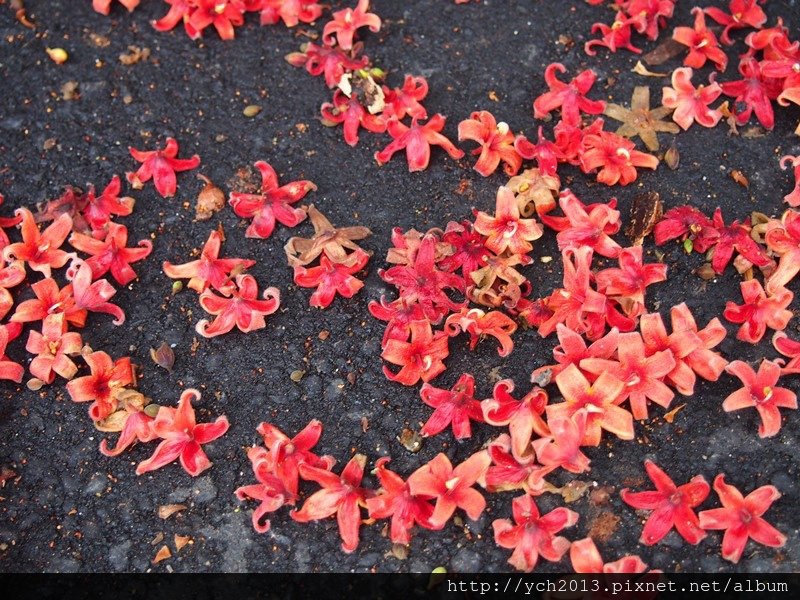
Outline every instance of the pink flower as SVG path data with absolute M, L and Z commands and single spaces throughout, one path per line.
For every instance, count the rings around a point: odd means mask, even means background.
M 426 383 L 442 373 L 446 368 L 442 360 L 448 356 L 448 337 L 444 332 L 438 331 L 434 335 L 429 321 L 425 320 L 413 321 L 409 324 L 410 340 L 404 339 L 390 339 L 386 341 L 381 357 L 388 362 L 403 367 L 397 374 L 392 373 L 385 365 L 382 370 L 388 379 L 407 385 L 414 385 L 421 379 Z
M 65 317 L 63 313 L 49 315 L 44 319 L 41 333 L 31 329 L 26 346 L 28 352 L 36 355 L 30 365 L 30 371 L 34 376 L 48 384 L 53 382 L 56 374 L 68 380 L 73 378 L 78 369 L 74 362 L 68 357 L 80 354 L 83 344 L 80 334 L 76 332 L 68 332 Z
M 656 169 L 659 162 L 658 157 L 636 150 L 634 142 L 613 133 L 602 131 L 585 135 L 583 142 L 584 150 L 581 156 L 581 168 L 586 174 L 598 168 L 597 181 L 610 186 L 618 183 L 624 186 L 634 181 L 637 177 L 636 167 L 643 168 Z
M 757 374 L 747 363 L 738 360 L 730 363 L 726 368 L 727 372 L 734 375 L 740 379 L 744 386 L 727 397 L 723 403 L 723 408 L 727 413 L 745 408 L 755 408 L 758 412 L 762 422 L 759 426 L 758 433 L 761 438 L 775 436 L 781 428 L 781 418 L 778 408 L 798 409 L 796 394 L 790 390 L 776 386 L 781 375 L 781 366 L 775 362 L 767 360 L 762 360 Z
M 180 159 L 176 158 L 179 149 L 177 141 L 173 138 L 167 138 L 165 149 L 153 151 L 140 151 L 133 148 L 129 149 L 133 158 L 139 162 L 143 163 L 136 172 L 129 172 L 125 175 L 130 184 L 136 189 L 142 189 L 143 185 L 152 178 L 158 192 L 164 198 L 173 196 L 176 191 L 176 172 L 194 169 L 200 165 L 200 157 L 195 155 L 189 159 Z
M 346 51 L 353 47 L 353 39 L 357 30 L 361 27 L 366 26 L 373 32 L 379 32 L 381 25 L 381 20 L 376 14 L 367 12 L 369 7 L 369 0 L 359 0 L 355 9 L 347 8 L 333 13 L 333 19 L 324 26 L 322 39 L 325 44 L 333 45 L 335 40 L 339 47 Z
M 567 84 L 560 81 L 556 76 L 556 71 L 560 73 L 566 72 L 566 67 L 559 63 L 551 63 L 546 67 L 544 75 L 545 81 L 550 90 L 536 98 L 533 104 L 535 118 L 543 118 L 553 110 L 560 108 L 563 121 L 569 125 L 581 125 L 581 112 L 594 115 L 602 113 L 605 108 L 605 102 L 601 100 L 591 100 L 585 97 L 597 79 L 595 73 L 589 69 L 583 71 L 574 78 Z
M 722 554 L 723 558 L 734 563 L 738 563 L 750 538 L 759 543 L 771 547 L 783 547 L 786 541 L 786 537 L 763 519 L 762 515 L 768 510 L 772 503 L 781 497 L 780 493 L 773 485 L 761 486 L 744 497 L 738 489 L 725 483 L 725 475 L 721 474 L 715 478 L 713 486 L 724 507 L 703 511 L 699 515 L 700 527 L 707 530 L 725 530 L 722 545 Z
M 47 278 L 51 276 L 51 269 L 63 267 L 70 258 L 66 251 L 60 249 L 72 229 L 72 220 L 66 213 L 60 216 L 41 233 L 34 220 L 33 214 L 27 208 L 20 208 L 15 213 L 21 220 L 21 226 L 22 242 L 10 244 L 3 248 L 3 258 L 7 261 L 24 261 L 32 270 L 40 272 Z
M 730 322 L 742 324 L 737 334 L 737 339 L 754 344 L 761 340 L 766 331 L 767 327 L 777 330 L 784 330 L 793 315 L 791 311 L 787 309 L 793 298 L 793 293 L 785 288 L 778 288 L 774 294 L 767 295 L 758 280 L 753 279 L 739 283 L 745 304 L 738 305 L 731 301 L 727 301 L 723 316 Z
M 358 250 L 352 254 L 346 263 L 332 263 L 326 255 L 320 255 L 320 266 L 307 268 L 299 265 L 294 267 L 294 283 L 306 288 L 317 287 L 310 299 L 310 306 L 323 309 L 330 305 L 337 293 L 346 298 L 352 298 L 363 286 L 363 282 L 353 276 L 364 268 L 369 260 L 369 255 L 365 252 Z
M 105 279 L 93 280 L 91 267 L 84 261 L 74 258 L 65 275 L 71 282 L 75 307 L 80 310 L 110 314 L 116 318 L 112 321 L 117 326 L 125 322 L 125 312 L 118 306 L 108 301 L 116 294 L 116 289 Z
M 717 70 L 725 71 L 728 59 L 723 50 L 719 47 L 716 36 L 706 26 L 703 8 L 696 7 L 691 10 L 695 17 L 694 27 L 675 27 L 672 38 L 679 43 L 689 48 L 689 53 L 683 62 L 686 67 L 701 68 L 709 60 L 715 63 Z
M 177 408 L 165 407 L 160 408 L 151 426 L 152 433 L 163 440 L 158 446 L 151 457 L 139 463 L 135 474 L 140 475 L 161 468 L 178 458 L 183 468 L 192 476 L 196 476 L 210 467 L 211 463 L 201 446 L 217 439 L 226 433 L 229 427 L 229 422 L 225 416 L 220 416 L 212 423 L 196 423 L 192 400 L 199 400 L 201 393 L 194 389 L 186 389 L 181 394 Z
M 614 562 L 604 563 L 602 558 L 591 536 L 580 540 L 573 541 L 570 547 L 570 559 L 575 573 L 643 573 L 647 570 L 647 566 L 639 556 L 628 555 Z
M 264 317 L 278 311 L 280 300 L 280 292 L 276 287 L 266 288 L 262 294 L 263 300 L 258 300 L 258 287 L 256 281 L 251 275 L 243 274 L 236 277 L 235 284 L 222 289 L 225 296 L 218 296 L 209 289 L 200 295 L 200 304 L 206 312 L 215 316 L 213 322 L 203 319 L 198 322 L 195 329 L 201 336 L 209 338 L 224 334 L 230 331 L 235 327 L 245 333 L 264 328 L 266 324 Z
M 463 374 L 450 390 L 436 388 L 427 383 L 422 384 L 420 395 L 424 403 L 434 408 L 434 412 L 423 426 L 420 432 L 423 437 L 433 436 L 439 433 L 451 425 L 456 440 L 472 437 L 470 421 L 484 422 L 480 402 L 474 398 L 474 378 L 468 374 Z
M 0 324 L 0 380 L 10 380 L 20 384 L 24 375 L 25 370 L 23 366 L 10 360 L 6 355 L 7 346 L 9 342 L 14 340 L 21 334 L 22 328 L 18 323 L 10 323 L 6 324 Z
M 91 374 L 73 379 L 66 384 L 66 388 L 74 402 L 92 402 L 89 411 L 90 417 L 95 421 L 99 421 L 109 416 L 117 407 L 116 391 L 134 382 L 133 370 L 130 359 L 126 357 L 113 361 L 109 355 L 102 351 L 96 351 L 85 355 L 84 359 L 91 369 Z
M 530 252 L 534 248 L 530 242 L 542 237 L 543 229 L 535 219 L 520 219 L 519 207 L 514 194 L 510 188 L 501 185 L 497 191 L 495 215 L 492 217 L 481 211 L 476 211 L 474 227 L 477 232 L 487 236 L 485 243 L 486 248 L 499 255 L 508 249 L 511 254 L 523 255 Z
M 444 126 L 446 119 L 442 114 L 435 114 L 423 125 L 418 124 L 418 120 L 415 116 L 410 127 L 405 125 L 398 120 L 392 119 L 387 123 L 387 130 L 394 140 L 382 150 L 375 153 L 375 158 L 379 165 L 386 164 L 397 151 L 405 149 L 410 172 L 425 170 L 430 162 L 430 145 L 440 145 L 452 158 L 457 160 L 463 158 L 464 152 L 454 146 L 450 140 L 440 133 Z
M 636 54 L 640 54 L 642 50 L 634 46 L 631 41 L 634 25 L 637 25 L 639 19 L 633 18 L 629 18 L 621 11 L 616 14 L 615 19 L 611 26 L 604 23 L 594 23 L 591 29 L 592 34 L 600 32 L 602 39 L 595 39 L 587 41 L 584 46 L 584 50 L 588 55 L 592 56 L 596 55 L 596 51 L 592 48 L 595 46 L 607 47 L 613 54 L 620 48 L 627 49 Z
M 69 240 L 70 245 L 80 251 L 85 252 L 92 255 L 86 261 L 92 272 L 92 276 L 95 280 L 110 271 L 117 283 L 123 286 L 128 284 L 137 277 L 130 264 L 144 259 L 152 252 L 152 243 L 148 240 L 141 240 L 138 244 L 139 248 L 127 248 L 128 232 L 126 226 L 113 223 L 109 223 L 103 240 L 91 236 L 79 233 L 73 233 Z
M 695 88 L 691 81 L 693 72 L 691 68 L 686 67 L 675 69 L 672 76 L 672 87 L 663 87 L 663 106 L 675 109 L 672 119 L 686 131 L 695 122 L 706 127 L 714 127 L 722 117 L 721 111 L 714 109 L 710 109 L 708 105 L 716 100 L 722 92 L 722 88 L 715 82 L 708 85 Z
M 504 172 L 511 177 L 517 173 L 522 163 L 522 158 L 515 148 L 513 134 L 506 123 L 502 122 L 498 124 L 492 114 L 487 111 L 472 112 L 469 119 L 460 122 L 458 128 L 458 141 L 469 140 L 479 143 L 480 147 L 474 150 L 471 154 L 480 156 L 474 167 L 477 172 L 486 177 L 495 172 L 501 161 L 505 163 Z
M 548 395 L 544 390 L 538 387 L 534 387 L 524 396 L 519 400 L 513 397 L 514 385 L 512 380 L 504 379 L 495 384 L 491 398 L 483 400 L 480 404 L 484 420 L 493 426 L 500 427 L 508 426 L 510 437 L 510 448 L 516 460 L 526 462 L 531 460 L 532 454 L 530 446 L 534 431 L 538 436 L 546 436 L 551 432 L 542 417 L 548 402 Z
M 385 131 L 387 126 L 382 116 L 370 114 L 361 103 L 355 93 L 349 98 L 339 89 L 334 94 L 332 103 L 325 103 L 320 107 L 323 124 L 332 126 L 343 123 L 343 132 L 346 143 L 355 147 L 359 141 L 358 132 L 360 126 L 369 131 L 375 133 L 381 133 Z
M 768 19 L 762 8 L 757 4 L 756 0 L 731 0 L 729 4 L 730 15 L 717 7 L 709 7 L 705 9 L 705 13 L 715 21 L 720 24 L 726 26 L 719 39 L 726 45 L 732 45 L 733 41 L 729 36 L 730 31 L 751 27 L 757 29 L 761 29 Z

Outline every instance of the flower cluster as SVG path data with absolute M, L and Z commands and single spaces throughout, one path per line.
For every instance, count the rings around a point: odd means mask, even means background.
M 595 23 L 591 28 L 592 33 L 599 33 L 601 37 L 587 42 L 584 46 L 585 52 L 590 55 L 596 54 L 595 46 L 604 47 L 613 52 L 623 48 L 638 54 L 642 51 L 633 45 L 632 40 L 634 33 L 643 35 L 650 40 L 657 39 L 660 29 L 664 28 L 674 12 L 674 0 L 616 0 L 617 11 L 614 22 L 610 25 L 603 23 Z M 586 0 L 591 4 L 600 4 L 604 0 Z

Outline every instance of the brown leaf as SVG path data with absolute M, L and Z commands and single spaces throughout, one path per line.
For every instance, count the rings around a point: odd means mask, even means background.
M 151 541 L 150 543 L 153 547 L 157 545 L 163 541 L 165 537 L 163 532 L 158 532 Z
M 749 180 L 744 174 L 741 170 L 735 169 L 730 172 L 731 177 L 735 182 L 749 190 Z
M 160 548 L 152 562 L 156 564 L 171 557 L 171 553 L 168 547 L 165 545 Z
M 13 469 L 3 466 L 0 470 L 0 488 L 4 488 L 8 480 L 13 479 L 17 477 L 17 473 Z
M 656 77 L 660 78 L 669 76 L 665 73 L 659 73 L 648 70 L 641 61 L 638 61 L 632 71 L 633 72 L 640 75 L 650 77 Z
M 150 356 L 154 363 L 171 373 L 175 362 L 175 356 L 173 350 L 166 342 L 162 342 L 160 346 L 156 349 L 150 349 Z
M 686 403 L 678 406 L 664 415 L 664 420 L 669 423 L 673 423 L 676 414 L 686 406 Z
M 663 211 L 660 195 L 656 192 L 648 192 L 635 196 L 632 204 L 629 224 L 624 233 L 631 239 L 633 245 L 641 245 L 645 237 L 651 233 L 655 225 L 661 218 Z
M 159 506 L 158 511 L 158 516 L 162 519 L 167 519 L 171 516 L 176 513 L 187 509 L 186 505 L 180 504 L 168 504 Z
M 401 432 L 397 439 L 407 450 L 413 453 L 419 452 L 422 448 L 422 437 L 416 432 L 405 427 Z
M 607 511 L 603 511 L 598 515 L 590 525 L 589 536 L 596 541 L 603 543 L 607 542 L 613 535 L 617 528 L 620 521 L 620 518 L 611 512 Z
M 651 66 L 657 66 L 662 64 L 685 51 L 686 47 L 671 38 L 669 38 L 660 44 L 653 50 L 642 57 L 645 63 Z
M 94 422 L 94 425 L 97 430 L 102 432 L 113 433 L 122 431 L 130 413 L 125 410 L 117 410 L 106 418 L 100 421 Z
M 202 175 L 197 175 L 206 184 L 200 192 L 197 199 L 195 210 L 195 218 L 199 221 L 204 221 L 209 219 L 217 212 L 225 206 L 225 193 L 208 178 Z
M 664 161 L 671 170 L 675 170 L 679 167 L 680 163 L 680 154 L 674 142 L 667 150 L 664 155 Z
M 593 485 L 590 483 L 578 480 L 573 480 L 568 483 L 558 491 L 566 503 L 571 503 L 576 501 L 585 495 Z
M 176 551 L 179 551 L 188 544 L 192 543 L 193 539 L 189 536 L 181 536 L 175 533 L 174 538 L 174 542 Z
M 140 48 L 139 46 L 129 45 L 128 48 L 128 52 L 119 55 L 119 61 L 123 64 L 129 66 L 148 59 L 150 55 L 150 48 Z

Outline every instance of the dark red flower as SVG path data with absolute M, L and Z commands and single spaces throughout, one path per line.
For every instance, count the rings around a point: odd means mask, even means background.
M 650 546 L 660 541 L 674 527 L 687 542 L 697 545 L 706 535 L 693 509 L 702 503 L 707 497 L 711 488 L 702 476 L 696 476 L 688 483 L 678 486 L 653 462 L 648 459 L 644 464 L 648 474 L 657 490 L 644 492 L 632 492 L 625 488 L 620 493 L 623 501 L 634 508 L 652 511 L 641 534 L 640 542 Z
M 462 439 L 472 437 L 470 421 L 484 422 L 480 402 L 474 398 L 474 378 L 468 374 L 463 374 L 450 390 L 436 388 L 427 383 L 422 384 L 420 395 L 424 403 L 434 408 L 434 412 L 423 426 L 420 432 L 424 437 L 436 435 L 451 425 L 455 439 Z
M 257 161 L 254 166 L 261 173 L 262 183 L 260 193 L 253 194 L 238 192 L 230 192 L 229 202 L 236 214 L 241 217 L 253 219 L 246 232 L 246 237 L 251 238 L 265 239 L 271 236 L 274 229 L 276 220 L 288 227 L 294 227 L 306 218 L 306 212 L 301 208 L 294 208 L 290 206 L 302 199 L 308 192 L 318 189 L 313 182 L 306 180 L 299 180 L 280 186 L 277 175 L 271 165 L 263 161 Z
M 742 125 L 747 123 L 754 111 L 760 123 L 768 130 L 772 130 L 774 126 L 774 113 L 770 98 L 777 97 L 780 93 L 780 88 L 775 85 L 773 81 L 767 80 L 763 75 L 760 64 L 755 58 L 745 56 L 740 62 L 738 69 L 743 78 L 737 81 L 722 82 L 721 86 L 723 93 L 734 98 L 733 108 L 737 124 Z M 710 7 L 707 11 L 713 10 Z
M 535 567 L 540 556 L 546 560 L 556 562 L 560 560 L 569 548 L 570 543 L 566 538 L 554 535 L 564 528 L 573 526 L 578 521 L 578 514 L 561 506 L 541 517 L 538 507 L 532 497 L 528 494 L 515 498 L 512 502 L 512 509 L 514 524 L 508 519 L 497 519 L 492 522 L 496 542 L 499 546 L 514 550 L 508 562 L 520 571 L 531 572 Z
M 368 57 L 362 56 L 356 60 L 355 56 L 361 51 L 361 43 L 355 45 L 349 55 L 339 48 L 326 45 L 318 46 L 311 42 L 301 46 L 301 52 L 290 53 L 286 57 L 287 62 L 296 67 L 305 67 L 306 71 L 313 76 L 323 75 L 327 86 L 331 88 L 335 88 L 345 73 L 365 68 L 369 63 Z
M 716 273 L 721 274 L 736 251 L 751 263 L 762 268 L 772 264 L 771 260 L 763 248 L 752 239 L 750 233 L 749 218 L 744 224 L 734 221 L 729 225 L 725 225 L 720 208 L 717 208 L 713 216 L 713 228 L 704 228 L 699 237 L 695 240 L 694 247 L 700 252 L 704 252 L 713 247 L 711 265 Z
M 384 349 L 389 339 L 394 339 L 404 341 L 408 338 L 411 322 L 426 319 L 422 306 L 418 303 L 399 298 L 391 302 L 386 301 L 385 296 L 381 296 L 380 302 L 376 301 L 371 301 L 368 306 L 369 311 L 373 317 L 387 322 L 387 324 L 381 344 Z
M 327 470 L 314 467 L 304 463 L 299 466 L 300 473 L 303 479 L 317 482 L 322 488 L 307 498 L 302 508 L 291 512 L 290 516 L 296 521 L 301 522 L 323 519 L 336 514 L 344 553 L 351 553 L 357 548 L 359 540 L 359 529 L 361 522 L 361 507 L 366 506 L 366 498 L 372 495 L 369 491 L 361 487 L 366 459 L 364 455 L 356 454 L 344 468 L 340 476 Z
M 724 507 L 703 511 L 699 515 L 700 527 L 707 530 L 725 530 L 722 545 L 722 554 L 723 558 L 734 563 L 738 563 L 750 538 L 759 543 L 771 547 L 783 547 L 786 541 L 786 537 L 763 519 L 762 515 L 768 510 L 772 503 L 781 497 L 780 492 L 772 485 L 761 486 L 744 497 L 736 487 L 725 483 L 725 475 L 721 474 L 715 478 L 713 486 Z
M 101 230 L 109 224 L 111 215 L 122 216 L 127 216 L 132 213 L 135 201 L 130 197 L 119 197 L 121 189 L 121 182 L 119 177 L 115 175 L 100 195 L 96 195 L 94 186 L 89 186 L 89 190 L 81 199 L 82 208 L 81 215 L 93 230 Z
M 226 433 L 229 427 L 229 422 L 225 416 L 220 416 L 212 423 L 196 424 L 195 413 L 191 400 L 198 400 L 201 395 L 199 391 L 190 388 L 182 391 L 177 408 L 165 407 L 160 408 L 151 426 L 152 433 L 163 440 L 158 446 L 151 457 L 139 463 L 135 474 L 140 475 L 160 468 L 179 458 L 182 467 L 192 476 L 196 476 L 210 467 L 211 463 L 201 446 L 217 439 Z
M 91 374 L 73 379 L 66 384 L 66 388 L 74 402 L 92 402 L 89 411 L 90 417 L 95 421 L 99 421 L 109 416 L 117 407 L 117 400 L 115 396 L 115 391 L 133 383 L 134 377 L 130 359 L 126 357 L 113 361 L 109 355 L 102 351 L 97 351 L 84 355 L 84 359 L 91 369 Z
M 438 263 L 443 270 L 453 272 L 460 269 L 464 279 L 471 283 L 471 274 L 486 265 L 487 259 L 487 250 L 485 246 L 485 237 L 474 230 L 473 224 L 466 220 L 459 223 L 449 222 L 441 239 L 452 247 L 452 254 L 441 259 Z
M 587 41 L 584 46 L 584 50 L 588 55 L 592 56 L 596 55 L 596 51 L 592 48 L 595 46 L 607 47 L 613 54 L 620 48 L 627 49 L 636 54 L 640 54 L 642 50 L 634 46 L 631 41 L 634 26 L 638 24 L 637 18 L 629 18 L 621 11 L 617 13 L 614 21 L 610 26 L 604 23 L 594 23 L 591 29 L 592 34 L 599 32 L 602 38 Z
M 594 115 L 602 113 L 605 108 L 605 102 L 601 100 L 591 100 L 586 97 L 596 80 L 596 74 L 590 69 L 582 71 L 567 84 L 560 81 L 556 76 L 556 72 L 562 73 L 566 72 L 566 67 L 560 63 L 551 63 L 546 67 L 544 75 L 545 81 L 550 90 L 536 98 L 533 104 L 534 118 L 543 118 L 549 113 L 557 108 L 561 109 L 562 120 L 569 125 L 581 125 L 581 112 Z
M 196 332 L 206 338 L 214 337 L 229 332 L 235 327 L 244 333 L 264 328 L 266 324 L 264 317 L 278 311 L 280 300 L 280 291 L 274 287 L 266 288 L 262 294 L 263 300 L 258 300 L 258 288 L 256 280 L 249 274 L 241 274 L 236 277 L 234 285 L 223 288 L 222 292 L 226 296 L 219 296 L 210 290 L 203 292 L 200 296 L 199 301 L 204 310 L 215 317 L 211 323 L 206 319 L 199 320 L 195 328 Z
M 787 388 L 776 387 L 781 374 L 781 367 L 777 362 L 762 360 L 757 374 L 746 362 L 738 360 L 728 364 L 726 371 L 740 379 L 744 386 L 727 397 L 722 404 L 723 408 L 727 413 L 745 408 L 755 408 L 758 412 L 762 422 L 759 426 L 758 433 L 761 438 L 775 436 L 781 428 L 781 417 L 778 408 L 798 409 L 796 394 Z
M 713 228 L 713 221 L 696 208 L 688 205 L 683 205 L 668 210 L 660 221 L 656 224 L 654 232 L 656 245 L 662 245 L 668 241 L 679 238 L 682 240 L 695 238 L 705 228 Z
M 440 133 L 444 126 L 446 119 L 442 114 L 435 114 L 423 125 L 418 124 L 418 118 L 412 118 L 412 123 L 410 127 L 395 119 L 391 119 L 387 125 L 387 129 L 394 141 L 380 151 L 375 153 L 375 158 L 378 164 L 382 165 L 389 161 L 397 151 L 405 149 L 410 172 L 419 171 L 426 169 L 430 159 L 430 145 L 440 145 L 452 158 L 457 160 L 463 158 L 464 152 L 454 146 L 450 140 Z
M 153 151 L 140 151 L 133 148 L 129 148 L 132 157 L 139 162 L 143 163 L 136 172 L 129 172 L 125 175 L 130 184 L 136 189 L 142 189 L 143 185 L 152 178 L 157 190 L 162 197 L 166 198 L 174 195 L 177 187 L 176 180 L 176 172 L 194 169 L 200 165 L 200 158 L 196 155 L 189 159 L 180 159 L 176 158 L 179 149 L 177 141 L 173 138 L 167 138 L 165 149 Z M 177 0 L 181 3 L 185 0 Z
M 407 482 L 403 480 L 401 476 L 386 468 L 389 458 L 383 457 L 376 461 L 376 468 L 374 472 L 382 486 L 377 495 L 367 499 L 366 503 L 370 517 L 374 519 L 391 518 L 390 539 L 395 544 L 409 544 L 411 537 L 410 530 L 416 524 L 428 529 L 432 528 L 429 522 L 434 507 L 425 495 L 413 495 Z
M 425 98 L 428 92 L 428 83 L 424 77 L 415 77 L 411 75 L 406 75 L 402 87 L 390 88 L 383 86 L 385 107 L 381 115 L 386 118 L 393 117 L 400 121 L 408 115 L 413 118 L 422 119 L 427 119 L 427 111 L 420 102 Z

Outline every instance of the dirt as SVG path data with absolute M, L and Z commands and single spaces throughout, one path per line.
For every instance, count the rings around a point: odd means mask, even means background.
M 309 178 L 319 187 L 307 197 L 337 225 L 368 225 L 374 234 L 361 245 L 374 253 L 364 289 L 352 300 L 337 299 L 327 311 L 308 308 L 309 290 L 295 287 L 282 248 L 289 236 L 309 234 L 309 222 L 293 230 L 280 226 L 270 240 L 245 240 L 246 225 L 227 207 L 207 221 L 194 221 L 195 200 L 203 184 L 193 173 L 179 175 L 178 196 L 164 201 L 150 185 L 135 193 L 135 214 L 123 220 L 132 240 L 153 239 L 153 255 L 135 267 L 140 277 L 115 296 L 128 318 L 120 328 L 96 314 L 82 333 L 90 345 L 142 365 L 140 389 L 160 403 L 174 404 L 184 387 L 200 388 L 199 421 L 226 413 L 232 425 L 227 435 L 206 447 L 214 466 L 194 480 L 176 464 L 137 478 L 134 465 L 148 456 L 154 445 L 140 445 L 118 458 L 104 458 L 97 450 L 100 439 L 83 407 L 70 401 L 61 383 L 36 391 L 0 382 L 0 464 L 15 472 L 0 491 L 0 569 L 7 571 L 432 571 L 507 571 L 509 552 L 494 545 L 491 520 L 509 516 L 512 493 L 492 494 L 482 519 L 436 532 L 416 531 L 406 560 L 395 558 L 381 524 L 361 528 L 361 544 L 352 555 L 341 553 L 335 520 L 298 525 L 284 509 L 274 515 L 270 533 L 258 535 L 249 523 L 253 504 L 238 502 L 233 489 L 255 481 L 244 450 L 259 440 L 254 428 L 265 419 L 292 434 L 317 417 L 326 427 L 317 449 L 345 463 L 354 452 L 392 457 L 392 468 L 406 475 L 441 451 L 461 461 L 497 433 L 479 424 L 472 439 L 456 443 L 449 432 L 426 440 L 417 454 L 396 441 L 404 427 L 417 431 L 430 414 L 417 389 L 388 382 L 381 372 L 380 347 L 383 325 L 367 313 L 367 302 L 391 292 L 378 276 L 393 227 L 425 229 L 470 217 L 472 207 L 490 211 L 503 174 L 484 179 L 473 170 L 471 157 L 457 162 L 435 149 L 429 170 L 411 175 L 400 155 L 381 168 L 372 157 L 390 138 L 364 133 L 356 149 L 343 143 L 341 130 L 321 125 L 318 107 L 330 97 L 322 81 L 288 65 L 282 58 L 308 40 L 300 30 L 259 27 L 252 16 L 229 43 L 211 33 L 194 43 L 180 29 L 162 35 L 148 23 L 165 12 L 161 2 L 146 2 L 132 15 L 117 5 L 108 19 L 93 12 L 89 1 L 25 0 L 35 31 L 21 26 L 7 6 L 0 6 L 0 75 L 5 83 L 0 100 L 0 190 L 7 197 L 2 214 L 58 196 L 66 184 L 104 186 L 112 176 L 136 168 L 127 147 L 152 149 L 169 135 L 179 139 L 182 156 L 201 155 L 200 172 L 225 189 L 257 160 L 270 161 L 284 181 Z M 607 503 L 594 507 L 589 493 L 568 506 L 583 516 L 566 536 L 575 540 L 600 527 L 614 529 L 598 546 L 608 561 L 633 552 L 664 571 L 797 571 L 800 567 L 797 448 L 800 444 L 800 413 L 789 411 L 776 438 L 758 439 L 756 411 L 722 412 L 721 401 L 738 385 L 727 375 L 715 384 L 701 384 L 669 424 L 659 412 L 636 427 L 636 441 L 607 440 L 588 451 L 593 469 L 579 478 L 610 492 Z M 587 57 L 581 49 L 593 22 L 614 20 L 608 8 L 536 0 L 468 3 L 374 0 L 374 10 L 385 20 L 382 32 L 364 36 L 366 53 L 399 85 L 405 72 L 429 78 L 428 111 L 447 114 L 446 135 L 455 140 L 457 122 L 485 108 L 516 130 L 535 135 L 530 102 L 545 89 L 542 74 L 547 63 L 561 60 L 572 73 L 591 66 L 598 74 L 597 94 L 626 106 L 635 85 L 649 85 L 657 102 L 664 81 L 630 73 L 638 57 L 625 52 Z M 727 220 L 746 217 L 753 209 L 779 216 L 792 179 L 777 166 L 780 155 L 800 153 L 800 139 L 792 133 L 800 117 L 797 107 L 778 110 L 775 130 L 761 137 L 730 136 L 724 124 L 712 130 L 696 127 L 676 137 L 680 168 L 643 172 L 626 188 L 600 186 L 572 167 L 562 169 L 562 181 L 588 203 L 616 197 L 626 218 L 634 195 L 657 190 L 666 208 L 689 202 L 708 212 L 721 205 Z M 779 551 L 751 543 L 736 567 L 721 559 L 719 533 L 692 547 L 673 532 L 654 548 L 637 544 L 644 517 L 622 503 L 617 492 L 623 487 L 649 488 L 642 466 L 651 457 L 680 483 L 700 473 L 709 481 L 721 471 L 744 492 L 771 483 L 784 494 L 766 516 L 789 540 Z M 172 295 L 172 282 L 161 272 L 161 261 L 184 262 L 221 222 L 226 234 L 224 253 L 258 260 L 251 271 L 261 286 L 281 289 L 281 308 L 261 331 L 198 340 L 193 327 L 203 312 L 191 290 Z M 508 377 L 525 390 L 532 369 L 549 362 L 555 338 L 541 339 L 535 331 L 519 331 L 512 354 L 503 360 L 489 341 L 469 352 L 465 337 L 452 340 L 448 369 L 434 384 L 449 388 L 464 371 L 476 375 L 478 397 L 488 397 L 496 377 Z M 672 244 L 662 249 L 671 278 L 648 293 L 649 307 L 666 314 L 670 306 L 686 301 L 701 324 L 720 314 L 727 299 L 740 299 L 734 270 L 706 283 L 692 273 L 703 261 Z M 538 257 L 558 255 L 550 232 L 535 247 L 533 265 L 525 270 L 537 295 L 547 295 L 560 280 L 558 260 L 545 265 Z M 726 357 L 747 360 L 777 356 L 767 340 L 754 347 L 735 341 L 733 326 L 720 349 Z M 800 22 L 795 2 L 774 0 L 765 7 L 772 24 L 780 14 L 796 39 Z M 176 358 L 172 374 L 153 364 L 148 353 L 163 342 L 173 345 Z M 680 2 L 670 26 L 690 23 L 690 3 Z M 63 47 L 70 57 L 59 66 L 47 57 L 46 47 Z M 180 503 L 188 507 L 165 520 L 158 516 L 159 506 Z M 544 511 L 563 503 L 561 497 L 549 493 L 537 500 Z M 149 56 L 119 62 L 134 47 L 149 49 Z M 537 567 L 545 572 L 569 570 L 566 560 Z M 14 360 L 28 360 L 19 342 L 8 352 Z M 749 190 L 731 179 L 734 168 L 748 178 Z M 164 544 L 172 555 L 156 564 L 151 562 Z M 738 43 L 724 79 L 734 79 Z M 253 118 L 242 115 L 248 104 L 263 107 Z M 680 64 L 675 58 L 654 70 L 666 72 Z M 191 537 L 179 551 L 174 536 Z M 297 369 L 306 372 L 296 383 L 289 376 Z M 651 261 L 654 248 L 650 238 L 644 244 Z M 557 486 L 576 477 L 554 477 Z M 662 152 L 672 136 L 661 134 Z M 32 296 L 26 283 L 19 298 Z M 701 508 L 715 505 L 714 493 Z M 784 384 L 797 391 L 796 378 Z

